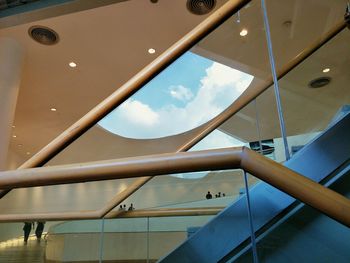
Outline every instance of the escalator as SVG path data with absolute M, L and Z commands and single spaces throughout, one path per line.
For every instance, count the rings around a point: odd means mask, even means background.
M 243 196 L 224 210 L 173 251 L 159 261 L 162 262 L 224 262 L 231 261 L 252 262 L 248 253 L 243 253 L 249 249 L 250 233 L 247 212 L 246 198 Z M 291 159 L 285 162 L 285 166 L 315 181 L 323 183 L 327 181 L 329 185 L 337 185 L 344 180 L 348 180 L 350 152 L 350 140 L 349 136 L 350 126 L 350 112 L 342 110 L 334 119 L 328 128 L 311 142 L 298 151 Z M 255 231 L 262 236 L 273 229 L 272 225 L 277 225 L 281 220 L 287 222 L 293 215 L 303 213 L 303 206 L 290 196 L 263 182 L 256 185 L 250 189 L 250 199 Z M 337 230 L 343 233 L 349 229 L 335 221 L 329 220 L 343 230 Z M 299 260 L 289 262 L 308 262 Z M 277 226 L 273 231 L 279 231 Z M 284 242 L 279 240 L 280 244 Z M 299 245 L 301 241 L 297 240 Z

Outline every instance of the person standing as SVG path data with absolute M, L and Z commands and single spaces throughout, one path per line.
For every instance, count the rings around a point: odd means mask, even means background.
M 23 227 L 24 235 L 24 244 L 27 244 L 28 239 L 32 228 L 32 223 L 30 222 L 25 222 Z
M 40 242 L 41 238 L 44 228 L 44 226 L 45 222 L 37 222 L 37 226 L 35 232 L 36 238 L 37 236 L 37 241 Z
M 130 208 L 129 206 L 128 211 L 131 211 L 135 209 L 132 203 L 131 202 Z
M 206 199 L 212 199 L 212 195 L 209 190 L 206 196 Z

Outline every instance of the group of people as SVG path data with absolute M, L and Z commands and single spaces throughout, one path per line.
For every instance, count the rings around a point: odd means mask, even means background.
M 217 192 L 219 193 L 215 194 L 215 198 L 225 197 L 227 195 L 225 193 Z M 210 191 L 208 191 L 208 193 L 206 195 L 206 199 L 212 199 L 213 197 Z
M 124 204 L 125 205 L 120 205 L 119 207 L 119 211 L 131 211 L 135 209 L 132 203 L 131 203 L 128 209 L 126 209 L 126 205 Z
M 25 222 L 23 227 L 24 235 L 24 243 L 27 244 L 30 233 L 33 227 L 34 230 L 35 224 L 34 222 Z M 37 222 L 37 225 L 35 230 L 35 234 L 38 242 L 40 242 L 44 228 L 45 222 Z

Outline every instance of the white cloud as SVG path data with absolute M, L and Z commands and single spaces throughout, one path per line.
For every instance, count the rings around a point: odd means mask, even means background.
M 200 81 L 200 87 L 195 95 L 187 88 L 182 86 L 170 87 L 170 95 L 181 100 L 187 100 L 187 104 L 182 107 L 171 105 L 166 105 L 159 109 L 155 110 L 149 105 L 143 103 L 137 100 L 129 99 L 109 115 L 98 123 L 103 127 L 112 132 L 122 136 L 141 139 L 162 137 L 177 134 L 195 128 L 211 119 L 220 113 L 239 97 L 242 92 L 247 88 L 253 79 L 253 76 L 239 71 L 215 62 L 206 70 L 206 75 Z
M 188 101 L 193 98 L 194 95 L 193 94 L 190 89 L 187 88 L 181 85 L 177 85 L 179 86 L 172 86 L 169 88 L 169 92 L 172 97 L 179 100 L 184 102 L 187 101 Z
M 152 110 L 149 105 L 144 104 L 141 102 L 136 100 L 130 99 L 121 104 L 119 109 L 120 113 L 120 117 L 131 123 L 140 125 L 141 126 L 153 126 L 158 123 L 159 117 L 158 113 Z

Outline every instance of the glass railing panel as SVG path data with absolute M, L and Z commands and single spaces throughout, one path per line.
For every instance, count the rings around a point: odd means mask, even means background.
M 97 220 L 73 221 L 68 222 L 64 222 L 51 226 L 48 231 L 46 249 L 46 261 L 63 262 L 67 262 L 81 261 L 90 262 L 98 262 L 103 259 L 103 252 L 105 232 L 110 232 L 110 226 L 104 220 L 101 219 Z
M 187 216 L 185 217 L 169 217 L 149 218 L 149 225 L 148 248 L 148 258 L 149 262 L 155 262 L 165 256 L 172 251 L 187 239 L 197 232 L 201 227 L 215 216 Z
M 350 56 L 350 52 L 345 47 L 345 43 L 349 41 L 348 29 L 344 29 L 326 44 L 319 49 L 311 56 L 279 81 L 281 91 L 283 108 L 288 138 L 289 149 L 292 155 L 325 130 L 337 122 L 342 117 L 349 112 L 350 96 L 350 90 L 347 88 L 349 80 L 347 72 L 348 67 L 347 62 Z
M 269 21 L 274 58 L 277 69 L 282 67 L 288 63 L 289 61 L 299 55 L 305 48 L 309 47 L 319 39 L 327 32 L 343 21 L 347 3 L 347 1 L 343 0 L 318 2 L 310 1 L 304 1 L 300 2 L 296 1 L 273 1 L 267 0 L 266 3 L 267 16 Z
M 164 256 L 184 241 L 202 226 L 206 224 L 213 216 L 181 216 L 179 217 L 123 218 L 105 219 L 102 226 L 102 220 L 91 220 L 64 222 L 55 226 L 50 229 L 47 240 L 47 259 L 54 260 L 62 260 L 58 255 L 63 255 L 65 261 L 143 261 L 152 262 Z M 58 242 L 63 242 L 64 246 L 60 246 Z
M 336 1 L 323 4 L 310 1 L 298 2 L 288 2 L 289 8 L 284 8 L 283 11 L 277 12 L 283 2 L 266 1 L 266 21 L 269 25 L 265 24 L 266 38 L 269 43 L 270 61 L 272 72 L 278 74 L 288 65 L 288 61 L 299 58 L 305 50 L 313 48 L 317 51 L 277 82 L 275 88 L 280 94 L 282 107 L 278 110 L 281 129 L 281 138 L 276 140 L 276 157 L 282 161 L 288 159 L 327 127 L 339 110 L 349 102 L 349 98 L 342 87 L 346 81 L 342 83 L 343 75 L 340 70 L 342 66 L 346 68 L 343 62 L 346 58 L 346 52 L 341 52 L 341 46 L 347 40 L 343 39 L 345 29 L 332 38 L 321 48 L 317 47 L 329 32 L 338 30 L 340 24 L 343 23 L 346 6 L 346 1 Z M 263 104 L 267 112 L 270 104 Z M 269 35 L 271 31 L 271 40 Z M 333 81 L 332 74 L 335 80 Z
M 243 183 L 238 170 L 227 170 L 225 171 L 212 171 L 192 173 L 185 173 L 181 174 L 157 176 L 123 202 L 128 207 L 132 202 L 136 209 L 147 208 L 165 208 L 186 207 L 184 208 L 215 206 L 224 207 L 230 203 L 239 196 L 239 193 Z M 207 199 L 208 191 L 210 195 L 210 199 Z
M 276 101 L 273 93 L 273 89 L 269 88 L 257 98 L 251 102 L 219 127 L 220 130 L 226 132 L 239 139 L 245 142 L 245 146 L 250 148 L 272 159 L 277 161 L 275 147 L 276 147 L 276 140 L 281 137 L 276 106 Z M 284 160 L 277 160 L 282 161 Z

